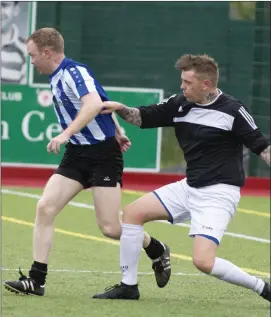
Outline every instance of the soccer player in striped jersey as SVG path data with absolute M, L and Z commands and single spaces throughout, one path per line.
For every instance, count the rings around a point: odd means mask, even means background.
M 193 255 L 193 264 L 202 272 L 226 282 L 252 290 L 267 300 L 271 301 L 270 283 L 266 282 L 262 279 L 251 275 L 229 261 L 216 256 L 217 250 L 229 222 L 234 215 L 240 199 L 240 189 L 244 184 L 243 157 L 243 144 L 260 157 L 270 166 L 270 142 L 260 131 L 245 105 L 234 97 L 223 92 L 217 87 L 219 75 L 218 66 L 214 59 L 206 55 L 195 56 L 188 54 L 181 57 L 176 64 L 176 68 L 181 71 L 182 88 L 183 94 L 174 95 L 158 104 L 136 108 L 131 108 L 116 102 L 104 102 L 104 113 L 115 111 L 125 120 L 144 129 L 158 127 L 173 127 L 179 144 L 183 151 L 187 163 L 186 178 L 181 181 L 167 185 L 147 194 L 131 204 L 124 209 L 120 250 L 120 259 L 122 271 L 122 280 L 120 284 L 94 297 L 101 299 L 116 299 L 128 297 L 128 293 L 139 298 L 139 291 L 137 285 L 137 275 L 138 259 L 143 239 L 143 226 L 146 222 L 156 220 L 167 220 L 174 224 L 191 219 L 191 225 L 189 235 L 194 238 Z
M 64 39 L 58 31 L 52 28 L 43 28 L 34 32 L 27 40 L 27 49 L 32 63 L 40 73 L 49 75 L 53 98 L 54 108 L 58 121 L 63 128 L 63 132 L 51 140 L 47 147 L 48 152 L 58 154 L 62 144 L 67 143 L 65 152 L 61 162 L 55 173 L 49 180 L 37 205 L 34 234 L 34 261 L 27 277 L 20 271 L 21 277 L 18 281 L 7 281 L 3 284 L 11 292 L 44 296 L 44 288 L 47 272 L 49 255 L 52 243 L 54 228 L 54 219 L 70 200 L 85 188 L 92 188 L 95 209 L 97 222 L 104 235 L 113 239 L 119 239 L 121 234 L 120 212 L 121 202 L 121 191 L 123 167 L 122 151 L 126 151 L 130 146 L 130 141 L 121 131 L 117 121 L 112 119 L 112 114 L 100 114 L 103 107 L 102 101 L 108 101 L 106 93 L 87 66 L 64 56 Z M 170 277 L 169 248 L 162 243 L 145 233 L 142 245 L 151 260 L 157 283 L 159 287 L 165 287 Z
M 26 45 L 23 40 L 19 35 L 19 31 L 17 27 L 13 22 L 13 18 L 19 14 L 20 9 L 17 1 L 2 1 L 1 4 L 1 79 L 2 83 L 9 83 L 26 84 L 26 71 L 27 67 L 26 50 Z

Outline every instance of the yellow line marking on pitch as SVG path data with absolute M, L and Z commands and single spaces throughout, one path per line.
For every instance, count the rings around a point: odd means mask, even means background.
M 103 242 L 115 245 L 119 245 L 119 242 L 110 239 L 97 237 L 79 233 L 69 231 L 60 229 L 59 228 L 55 228 L 55 232 L 70 236 L 77 237 L 83 239 L 96 241 L 101 242 Z M 34 227 L 34 223 L 29 222 L 25 221 L 10 217 L 2 216 L 2 220 L 17 224 L 32 227 Z
M 143 195 L 147 193 L 152 191 L 145 191 L 147 192 L 142 191 L 128 190 L 124 189 L 126 190 L 122 190 L 123 194 L 124 193 L 130 194 Z
M 80 238 L 82 239 L 89 240 L 106 243 L 113 245 L 119 245 L 119 241 L 115 241 L 111 239 L 103 238 L 98 237 L 69 231 L 57 228 L 55 228 L 55 232 L 69 236 Z M 12 223 L 13 223 L 30 227 L 34 227 L 34 223 L 29 222 L 11 217 L 1 216 L 2 220 Z M 242 269 L 251 274 L 253 274 L 265 277 L 269 277 L 270 273 L 258 271 L 253 269 L 247 268 L 242 268 Z M 192 257 L 180 254 L 171 253 L 171 257 L 174 258 L 187 261 L 192 261 Z
M 270 213 L 263 212 L 251 210 L 241 208 L 237 208 L 237 210 L 238 212 L 248 214 L 255 215 L 257 216 L 270 218 Z M 147 193 L 147 192 L 138 191 L 130 190 L 122 190 L 123 193 L 134 195 L 143 195 Z
M 251 210 L 244 209 L 240 208 L 239 208 L 236 210 L 242 213 L 250 214 L 259 216 L 264 217 L 270 218 L 270 213 L 262 212 Z

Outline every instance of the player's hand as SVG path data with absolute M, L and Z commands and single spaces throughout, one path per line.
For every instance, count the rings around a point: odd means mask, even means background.
M 123 134 L 116 134 L 116 138 L 120 146 L 122 152 L 126 152 L 131 146 L 131 142 L 127 136 Z
M 106 114 L 111 113 L 113 112 L 121 109 L 123 105 L 121 103 L 113 101 L 105 101 L 107 102 L 103 102 L 103 108 L 101 112 L 101 114 Z
M 60 152 L 60 148 L 62 144 L 67 142 L 69 139 L 70 138 L 63 133 L 61 133 L 50 141 L 47 146 L 47 150 L 49 153 L 52 152 L 55 154 L 58 154 Z

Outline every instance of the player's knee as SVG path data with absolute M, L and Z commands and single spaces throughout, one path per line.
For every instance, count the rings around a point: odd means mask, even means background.
M 210 274 L 212 271 L 214 263 L 214 259 L 210 257 L 206 256 L 202 256 L 198 255 L 197 257 L 197 255 L 193 257 L 193 263 L 196 268 L 202 272 L 208 274 Z
M 57 211 L 53 204 L 52 204 L 47 200 L 42 198 L 38 201 L 37 205 L 36 212 L 37 219 L 41 221 L 45 221 L 49 220 L 49 221 L 54 219 L 57 213 Z
M 122 226 L 118 225 L 115 226 L 110 224 L 107 224 L 103 225 L 99 225 L 100 229 L 104 236 L 112 239 L 119 240 L 121 235 L 121 227 Z
M 125 207 L 123 213 L 122 222 L 125 223 L 133 224 L 142 225 L 145 223 L 146 219 L 145 211 L 139 209 L 137 210 L 131 205 L 129 205 Z

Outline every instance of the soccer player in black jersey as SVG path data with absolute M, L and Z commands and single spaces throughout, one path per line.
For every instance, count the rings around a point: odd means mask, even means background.
M 191 219 L 191 226 L 189 235 L 194 238 L 193 253 L 193 264 L 202 272 L 229 283 L 250 289 L 270 302 L 270 284 L 260 278 L 252 276 L 231 262 L 216 256 L 216 252 L 229 222 L 234 215 L 240 199 L 240 188 L 244 185 L 243 156 L 243 144 L 261 158 L 270 166 L 270 142 L 263 135 L 257 126 L 245 105 L 237 99 L 221 91 L 218 87 L 219 71 L 217 63 L 207 55 L 199 55 L 195 56 L 188 54 L 179 58 L 176 64 L 176 68 L 181 71 L 181 88 L 184 94 L 174 95 L 158 104 L 131 108 L 116 102 L 105 102 L 103 114 L 115 111 L 125 120 L 143 129 L 173 126 L 179 144 L 184 153 L 187 164 L 186 178 L 180 181 L 165 186 L 145 195 L 127 206 L 124 210 L 120 248 L 120 261 L 122 272 L 122 280 L 120 284 L 100 294 L 95 295 L 94 298 L 116 299 L 124 298 L 129 299 L 139 298 L 137 279 L 138 260 L 142 245 L 143 233 L 143 226 L 146 222 L 156 220 L 167 220 L 174 224 Z

